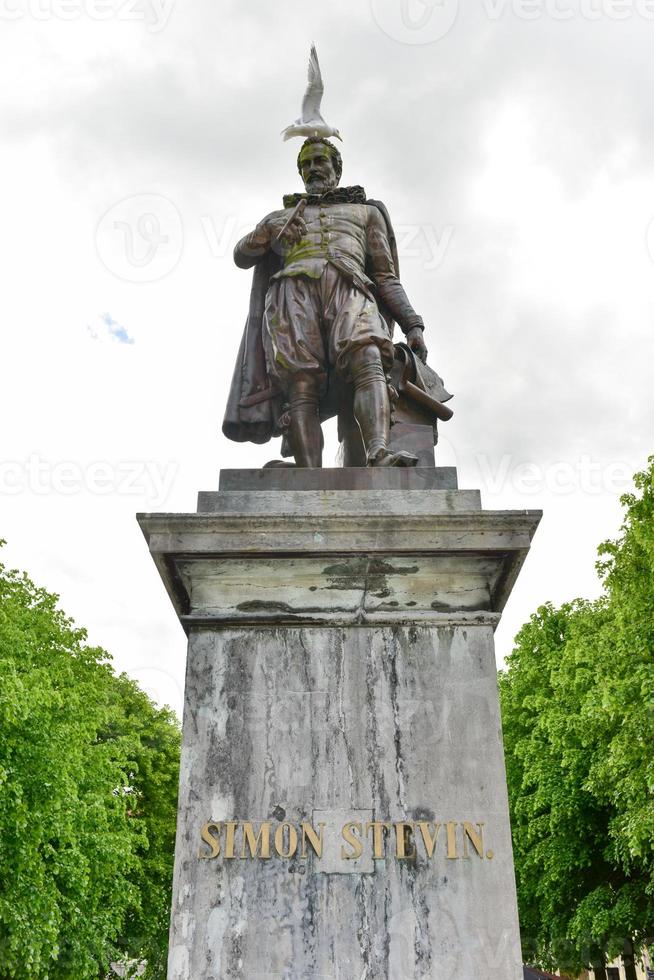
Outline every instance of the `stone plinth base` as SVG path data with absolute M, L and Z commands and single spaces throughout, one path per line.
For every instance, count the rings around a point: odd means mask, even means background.
M 269 490 L 290 492 L 307 491 L 351 491 L 374 490 L 378 491 L 407 489 L 420 490 L 448 490 L 457 489 L 457 475 L 455 467 L 420 466 L 407 468 L 397 467 L 382 468 L 350 467 L 318 468 L 269 467 L 261 469 L 230 469 L 221 471 L 219 489 L 227 492 Z M 216 497 L 216 493 L 205 493 L 200 498 Z
M 227 491 L 201 495 L 202 514 L 140 516 L 141 525 L 189 639 L 169 980 L 308 980 L 315 977 L 348 980 L 473 980 L 521 980 L 520 950 L 492 633 L 539 519 L 536 512 L 483 512 L 475 490 L 382 490 Z

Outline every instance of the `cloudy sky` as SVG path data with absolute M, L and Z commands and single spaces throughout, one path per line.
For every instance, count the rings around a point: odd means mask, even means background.
M 258 466 L 277 454 L 272 448 L 232 445 L 219 434 L 223 406 L 247 306 L 250 275 L 235 268 L 230 253 L 239 236 L 299 185 L 294 163 L 299 141 L 284 144 L 278 132 L 298 114 L 310 41 L 316 41 L 325 81 L 324 114 L 343 133 L 344 183 L 360 183 L 387 203 L 398 232 L 403 282 L 425 323 L 431 361 L 455 395 L 455 419 L 444 427 L 438 462 L 458 465 L 460 486 L 480 487 L 486 508 L 543 508 L 546 513 L 497 635 L 498 661 L 508 653 L 517 628 L 540 603 L 597 595 L 595 545 L 619 531 L 621 494 L 653 449 L 652 338 L 654 311 L 654 6 L 652 0 L 465 0 L 333 0 L 329 3 L 211 0 L 0 0 L 2 178 L 0 182 L 3 434 L 0 498 L 4 559 L 60 595 L 63 607 L 160 701 L 181 707 L 185 642 L 135 520 L 137 510 L 193 511 L 198 490 L 216 488 L 220 467 Z

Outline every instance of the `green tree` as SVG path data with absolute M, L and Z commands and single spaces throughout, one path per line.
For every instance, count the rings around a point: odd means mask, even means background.
M 179 774 L 180 731 L 176 717 L 169 709 L 158 709 L 134 681 L 123 675 L 114 679 L 118 689 L 120 714 L 113 732 L 115 738 L 130 738 L 132 764 L 128 772 L 130 789 L 129 812 L 131 826 L 141 825 L 137 833 L 139 860 L 129 878 L 138 887 L 139 901 L 123 925 L 116 945 L 134 958 L 147 960 L 148 968 L 145 977 L 165 978 L 170 917 L 172 877 L 177 811 L 177 797 Z
M 632 959 L 652 935 L 654 923 L 654 575 L 654 456 L 647 470 L 635 476 L 636 493 L 622 498 L 626 511 L 619 539 L 602 544 L 598 566 L 605 592 L 595 603 L 579 600 L 556 609 L 544 604 L 520 631 L 500 685 L 519 901 L 526 956 L 543 965 L 571 971 L 593 965 L 600 974 L 605 959 L 622 952 L 629 977 L 635 977 Z
M 27 577 L 0 565 L 0 978 L 81 980 L 105 976 L 110 960 L 121 953 L 148 960 L 150 977 L 165 977 L 166 922 L 168 918 L 176 805 L 179 728 L 171 711 L 157 709 L 132 681 L 113 672 L 106 651 L 86 645 L 86 631 L 75 627 L 57 606 L 58 597 L 34 585 Z

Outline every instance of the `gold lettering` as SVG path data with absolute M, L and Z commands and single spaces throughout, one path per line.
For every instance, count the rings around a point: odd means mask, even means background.
M 286 859 L 291 858 L 297 850 L 298 844 L 298 836 L 296 828 L 287 821 L 279 825 L 275 833 L 275 848 L 279 857 Z M 284 835 L 285 828 L 288 833 L 288 846 L 285 848 Z
M 238 825 L 238 822 L 226 822 L 225 825 L 226 830 L 225 853 L 224 855 L 225 859 L 232 859 L 236 856 L 234 852 L 235 837 L 236 829 Z
M 365 824 L 365 833 L 367 837 L 371 828 L 373 832 L 373 858 L 376 860 L 383 860 L 385 856 L 384 851 L 384 831 L 390 829 L 391 824 L 386 822 L 372 821 Z
M 401 859 L 412 860 L 416 858 L 416 851 L 413 845 L 413 832 L 414 822 L 401 821 L 394 824 L 396 836 L 396 858 Z M 409 854 L 405 851 L 408 843 L 412 848 Z
M 395 834 L 395 857 L 400 860 L 417 860 L 416 837 L 419 831 L 427 858 L 433 859 L 443 826 L 446 834 L 446 856 L 448 860 L 469 859 L 474 852 L 480 859 L 494 860 L 493 850 L 485 850 L 484 834 L 485 826 L 483 822 L 449 821 L 445 823 L 422 821 L 402 821 L 388 822 L 375 820 L 362 824 L 355 821 L 346 823 L 342 829 L 341 859 L 356 860 L 363 856 L 364 837 L 371 840 L 373 860 L 385 860 L 388 835 L 393 827 Z M 256 824 L 250 821 L 209 821 L 202 826 L 200 835 L 205 847 L 198 848 L 198 859 L 212 860 L 222 855 L 226 859 L 256 857 L 267 859 L 271 858 L 272 826 L 270 821 L 262 822 L 256 831 Z M 274 834 L 274 848 L 280 858 L 289 859 L 299 853 L 304 860 L 312 853 L 321 859 L 323 855 L 326 823 L 313 824 L 305 820 L 298 827 L 288 822 L 279 823 Z M 240 855 L 235 853 L 239 826 L 243 830 Z M 461 827 L 463 853 L 458 853 L 458 827 Z
M 416 824 L 420 830 L 427 855 L 428 858 L 432 858 L 435 846 L 438 840 L 441 827 L 441 823 L 434 823 L 435 831 L 433 837 L 431 834 L 429 828 L 429 822 L 421 821 Z
M 347 853 L 344 846 L 341 847 L 341 859 L 353 860 L 358 859 L 363 854 L 363 846 L 360 839 L 355 836 L 354 831 L 361 835 L 362 829 L 361 823 L 355 822 L 347 822 L 342 829 L 342 837 L 352 848 L 352 853 Z
M 241 854 L 241 858 L 246 858 L 246 844 L 249 848 L 251 857 L 256 857 L 260 845 L 261 847 L 261 858 L 266 859 L 270 858 L 270 822 L 263 822 L 260 827 L 259 833 L 255 836 L 252 823 L 245 821 L 242 825 L 243 831 L 243 841 Z
M 447 858 L 452 860 L 454 859 L 458 859 L 459 856 L 457 852 L 456 827 L 459 825 L 454 821 L 448 821 L 446 825 L 447 841 Z
M 463 836 L 464 858 L 469 858 L 468 847 L 468 840 L 471 842 L 475 851 L 480 858 L 484 859 L 483 823 L 477 823 L 478 833 L 471 822 L 463 822 Z
M 318 824 L 319 830 L 318 834 L 310 823 L 304 822 L 301 824 L 302 838 L 302 850 L 301 854 L 302 858 L 307 858 L 307 853 L 306 844 L 308 840 L 314 852 L 318 858 L 322 858 L 323 840 L 323 832 L 326 825 L 322 822 Z
M 221 823 L 211 822 L 205 823 L 201 830 L 201 838 L 211 849 L 211 853 L 207 853 L 200 848 L 198 852 L 198 857 L 202 859 L 215 859 L 220 853 L 220 845 L 219 836 L 221 827 Z M 217 831 L 217 836 L 212 835 L 213 830 Z

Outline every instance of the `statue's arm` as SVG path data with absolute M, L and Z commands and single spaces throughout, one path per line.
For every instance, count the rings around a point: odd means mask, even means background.
M 292 216 L 290 211 L 287 209 L 270 213 L 256 226 L 254 230 L 242 238 L 234 248 L 234 260 L 237 266 L 244 269 L 250 268 L 263 259 L 270 250 L 274 247 L 281 235 L 281 244 L 285 245 L 294 244 L 306 233 L 306 225 L 300 214 Z M 289 216 L 293 217 L 289 224 Z
M 271 247 L 271 231 L 268 223 L 274 214 L 268 215 L 250 232 L 237 243 L 234 250 L 234 261 L 239 268 L 246 269 L 250 268 L 263 259 Z
M 426 362 L 428 352 L 424 340 L 424 324 L 422 319 L 413 308 L 397 275 L 388 236 L 385 219 L 377 207 L 370 205 L 368 209 L 369 213 L 367 228 L 367 247 L 372 274 L 380 301 L 399 325 L 406 337 L 406 341 L 409 346 L 422 361 Z
M 367 229 L 367 247 L 374 280 L 379 298 L 406 335 L 414 328 L 424 329 L 423 321 L 413 308 L 397 275 L 388 238 L 385 220 L 377 207 L 369 206 L 369 215 Z

